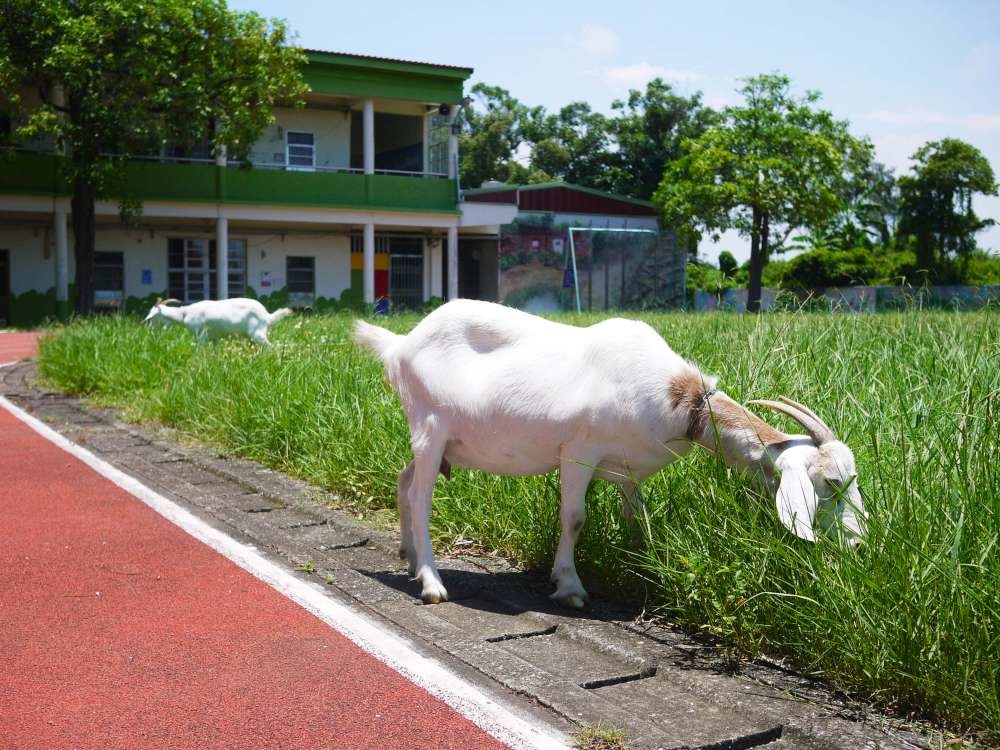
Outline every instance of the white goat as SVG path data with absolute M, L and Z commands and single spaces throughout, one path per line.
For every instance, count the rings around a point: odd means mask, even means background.
M 174 299 L 160 300 L 153 306 L 144 321 L 151 324 L 160 323 L 164 325 L 177 324 L 186 326 L 195 336 L 198 343 L 228 335 L 239 335 L 248 337 L 257 344 L 265 345 L 269 343 L 267 336 L 269 326 L 292 313 L 290 308 L 282 308 L 270 314 L 258 300 L 243 298 L 232 298 L 224 300 L 206 300 L 183 306 L 173 307 L 168 303 L 180 301 Z
M 582 607 L 588 597 L 575 570 L 574 545 L 585 518 L 585 493 L 592 478 L 606 479 L 621 487 L 623 511 L 628 519 L 641 505 L 640 482 L 697 444 L 720 453 L 728 463 L 756 468 L 776 497 L 780 520 L 797 535 L 811 541 L 818 507 L 828 510 L 826 525 L 837 515 L 849 541 L 860 539 L 864 515 L 852 453 L 812 411 L 790 400 L 753 402 L 784 412 L 804 427 L 809 436 L 787 435 L 774 429 L 714 387 L 716 382 L 676 354 L 648 324 L 616 318 L 585 328 L 563 325 L 493 303 L 457 299 L 433 311 L 405 337 L 357 320 L 354 339 L 379 355 L 407 416 L 414 458 L 399 475 L 398 494 L 402 540 L 400 554 L 408 559 L 411 577 L 421 580 L 423 602 L 448 600 L 435 564 L 428 531 L 430 504 L 437 473 L 449 474 L 451 464 L 507 475 L 542 474 L 559 467 L 561 476 L 561 535 L 551 577 L 557 588 L 552 598 L 567 606 Z

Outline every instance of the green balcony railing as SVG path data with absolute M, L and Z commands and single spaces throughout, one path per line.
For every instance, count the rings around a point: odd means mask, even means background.
M 127 168 L 124 191 L 127 195 L 141 200 L 217 202 L 292 207 L 348 208 L 403 211 L 457 212 L 456 181 L 445 178 L 379 174 L 369 175 L 352 172 L 312 172 L 230 166 L 222 167 L 213 164 L 134 161 Z M 62 158 L 53 153 L 22 152 L 0 152 L 0 193 L 34 195 L 70 195 L 70 186 L 61 168 Z

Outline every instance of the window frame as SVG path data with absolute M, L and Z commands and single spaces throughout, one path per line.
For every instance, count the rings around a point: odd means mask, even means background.
M 311 307 L 315 304 L 316 296 L 316 256 L 290 255 L 285 257 L 286 287 L 290 307 L 295 308 Z M 293 289 L 293 278 L 300 273 L 308 273 L 310 290 L 301 289 Z M 308 261 L 308 268 L 303 267 L 293 268 L 293 262 L 301 262 Z M 294 282 L 297 286 L 300 282 L 304 288 L 305 284 L 297 280 Z
M 285 130 L 285 163 L 286 169 L 296 171 L 314 171 L 316 167 L 316 139 L 315 132 L 299 130 Z M 309 164 L 301 164 L 293 163 L 292 158 L 292 148 L 301 149 L 309 148 L 311 160 Z M 292 143 L 290 138 L 294 135 L 299 136 L 309 136 L 312 142 L 308 144 L 300 143 Z M 305 154 L 299 154 L 296 158 L 303 158 Z
M 95 251 L 93 259 L 94 273 L 94 309 L 100 311 L 116 312 L 124 307 L 125 293 L 125 263 L 123 251 Z M 101 288 L 100 273 L 109 271 L 113 272 L 117 277 L 116 281 L 118 288 Z M 110 259 L 114 256 L 114 260 Z

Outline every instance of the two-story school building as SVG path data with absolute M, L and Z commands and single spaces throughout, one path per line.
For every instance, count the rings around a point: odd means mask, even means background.
M 97 201 L 96 306 L 140 311 L 159 295 L 188 301 L 254 295 L 272 307 L 281 304 L 327 310 L 388 298 L 394 307 L 417 307 L 433 297 L 497 299 L 499 277 L 497 250 L 498 227 L 514 219 L 516 205 L 462 201 L 459 187 L 457 134 L 453 126 L 471 68 L 309 50 L 304 76 L 311 89 L 303 109 L 276 109 L 274 122 L 253 146 L 248 164 L 211 156 L 208 147 L 162 149 L 160 154 L 132 160 L 127 169 L 127 193 L 143 201 L 138 221 L 123 226 L 116 201 Z M 73 271 L 69 222 L 71 189 L 59 170 L 60 155 L 33 143 L 0 159 L 0 325 L 27 325 L 67 310 Z

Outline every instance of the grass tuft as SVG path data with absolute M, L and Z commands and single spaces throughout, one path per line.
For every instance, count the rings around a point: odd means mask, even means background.
M 582 726 L 573 733 L 573 747 L 579 750 L 626 750 L 627 746 L 626 742 L 627 738 L 625 731 L 602 722 L 591 725 Z

